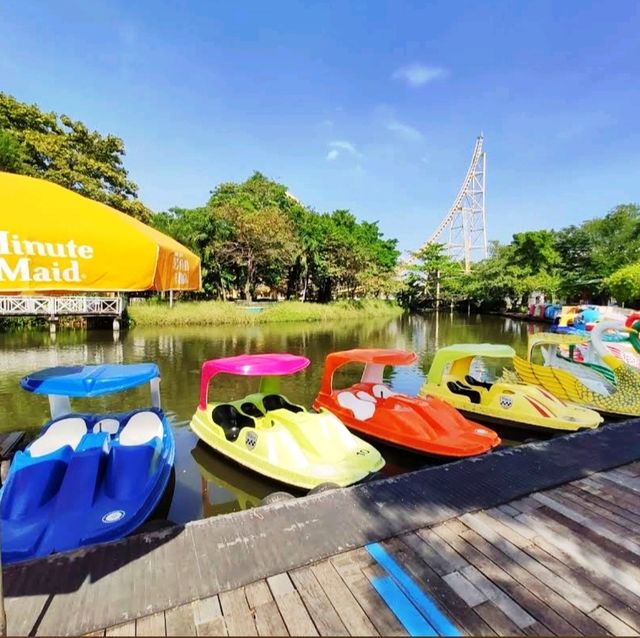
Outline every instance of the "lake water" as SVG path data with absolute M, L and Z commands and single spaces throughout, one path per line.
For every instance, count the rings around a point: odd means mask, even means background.
M 415 365 L 393 369 L 388 380 L 393 389 L 415 395 L 423 383 L 434 353 L 438 348 L 455 343 L 504 343 L 512 345 L 521 355 L 526 352 L 527 332 L 542 327 L 510 319 L 491 316 L 433 313 L 359 322 L 318 323 L 176 328 L 136 328 L 114 335 L 109 331 L 70 331 L 51 336 L 46 332 L 0 333 L 0 431 L 38 430 L 49 415 L 47 397 L 32 395 L 20 389 L 18 380 L 27 373 L 48 366 L 72 364 L 158 362 L 162 377 L 161 387 L 163 407 L 175 429 L 177 447 L 175 491 L 168 515 L 169 519 L 177 523 L 236 510 L 257 504 L 266 494 L 283 488 L 228 461 L 198 441 L 187 425 L 198 402 L 200 368 L 203 360 L 246 353 L 287 352 L 306 355 L 312 364 L 303 372 L 283 380 L 283 392 L 293 401 L 310 406 L 319 388 L 325 356 L 330 352 L 357 347 L 388 347 L 415 351 L 420 357 Z M 148 387 L 143 387 L 112 396 L 76 401 L 74 407 L 96 412 L 148 406 Z M 257 379 L 221 375 L 213 381 L 210 397 L 235 399 L 257 388 Z M 390 474 L 416 469 L 434 461 L 376 443 L 387 462 L 385 473 Z M 336 382 L 346 385 L 357 381 L 357 370 L 348 366 L 336 376 Z

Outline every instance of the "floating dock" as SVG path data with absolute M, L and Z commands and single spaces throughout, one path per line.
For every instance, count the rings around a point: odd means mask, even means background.
M 99 635 L 415 635 L 428 633 L 443 635 L 566 635 L 639 634 L 640 625 L 640 421 L 634 420 L 502 451 L 388 479 L 218 517 L 6 568 L 4 578 L 9 634 L 38 635 L 94 634 Z

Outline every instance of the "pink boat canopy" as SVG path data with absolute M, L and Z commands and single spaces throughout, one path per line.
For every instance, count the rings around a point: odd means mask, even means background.
M 304 369 L 310 364 L 310 360 L 304 356 L 294 355 L 286 353 L 273 353 L 269 354 L 241 355 L 205 361 L 202 366 L 200 397 L 200 407 L 205 410 L 208 402 L 208 387 L 212 378 L 219 373 L 224 373 L 242 376 L 281 376 L 294 374 Z

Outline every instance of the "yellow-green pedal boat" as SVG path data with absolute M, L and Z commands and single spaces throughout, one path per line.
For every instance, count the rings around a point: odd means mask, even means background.
M 251 470 L 283 483 L 305 489 L 311 489 L 325 483 L 346 486 L 367 478 L 384 466 L 384 459 L 374 447 L 352 434 L 337 417 L 325 410 L 310 413 L 304 407 L 291 402 L 279 392 L 279 377 L 294 374 L 306 368 L 311 362 L 305 357 L 282 353 L 272 354 L 243 355 L 207 361 L 202 366 L 200 402 L 189 426 L 201 440 L 222 454 Z M 262 377 L 259 391 L 238 400 L 223 402 L 208 400 L 209 383 L 214 376 L 221 373 L 234 375 Z

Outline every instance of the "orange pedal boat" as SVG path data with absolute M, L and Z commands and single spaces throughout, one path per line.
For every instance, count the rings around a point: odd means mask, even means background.
M 316 409 L 325 408 L 334 414 L 349 428 L 383 442 L 424 454 L 451 457 L 465 457 L 485 453 L 501 443 L 501 439 L 493 430 L 468 420 L 457 410 L 443 401 L 434 397 L 414 397 L 395 392 L 383 382 L 384 366 L 411 365 L 418 357 L 412 352 L 390 349 L 354 349 L 329 354 L 326 359 L 320 392 L 312 405 Z M 345 389 L 333 389 L 333 376 L 337 369 L 349 363 L 363 363 L 364 367 L 361 381 Z

